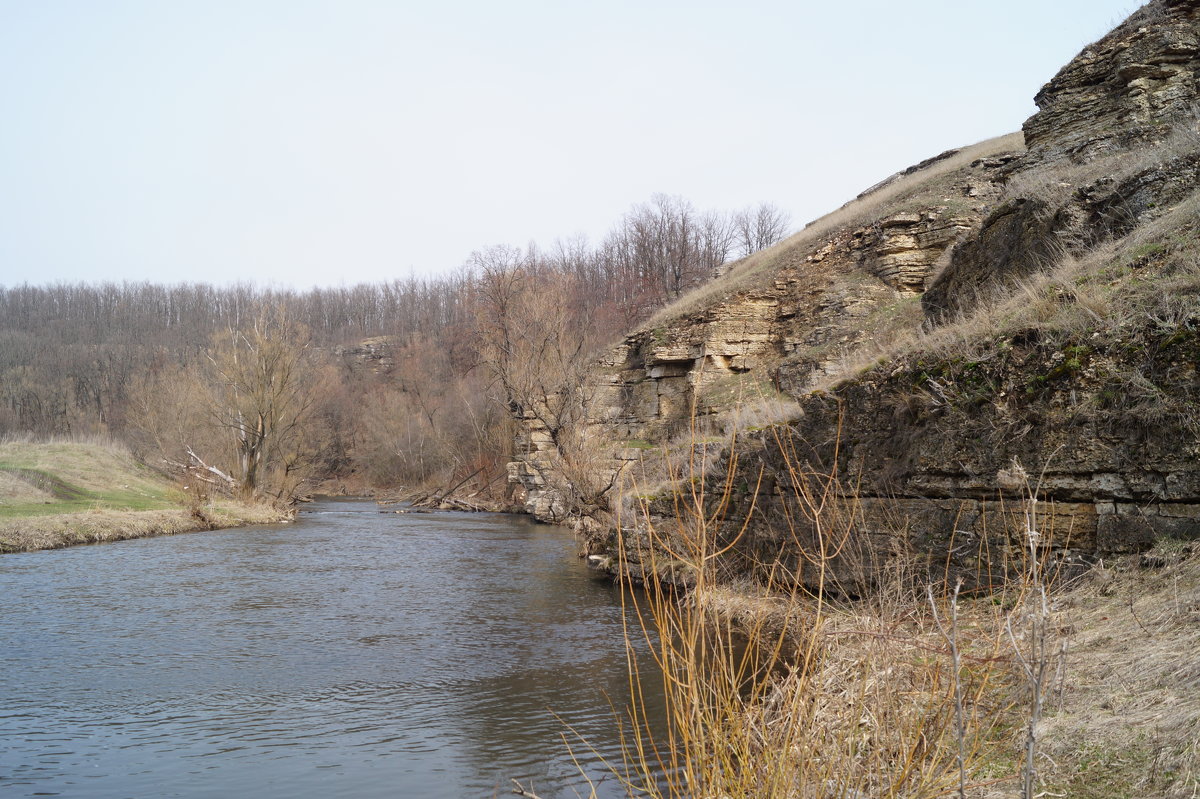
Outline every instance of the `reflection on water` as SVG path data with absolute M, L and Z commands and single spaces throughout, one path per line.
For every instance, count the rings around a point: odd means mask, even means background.
M 0 706 L 0 796 L 253 796 L 456 797 L 505 795 L 512 777 L 531 782 L 545 798 L 589 793 L 562 739 L 565 721 L 600 750 L 574 749 L 603 797 L 625 795 L 597 758 L 618 756 L 610 700 L 623 707 L 628 693 L 619 597 L 613 588 L 590 580 L 567 532 L 509 516 L 477 514 L 381 515 L 372 503 L 330 501 L 310 506 L 297 524 L 161 538 L 0 557 L 0 673 L 4 673 L 4 698 Z

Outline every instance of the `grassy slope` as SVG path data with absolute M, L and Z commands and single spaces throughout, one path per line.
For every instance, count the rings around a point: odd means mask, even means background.
M 241 524 L 280 521 L 287 516 L 271 508 L 226 501 L 197 508 L 185 507 L 185 497 L 174 485 L 137 461 L 121 447 L 103 443 L 19 441 L 0 443 L 0 552 L 24 551 L 233 526 Z
M 118 447 L 95 443 L 58 442 L 54 443 L 10 442 L 0 445 L 0 505 L 0 519 L 58 514 L 100 509 L 134 511 L 174 509 L 179 506 L 168 483 Z
M 1050 708 L 1043 726 L 1046 796 L 1069 796 L 1084 799 L 1133 799 L 1152 796 L 1183 799 L 1200 795 L 1200 612 L 1200 562 L 1195 545 L 1165 542 L 1142 558 L 1130 557 L 1099 566 L 1081 586 L 1059 597 L 1060 630 L 1068 645 L 1064 685 L 1050 695 Z
M 872 190 L 812 222 L 782 242 L 738 261 L 726 275 L 701 285 L 656 312 L 640 329 L 651 329 L 696 311 L 726 295 L 754 289 L 771 282 L 777 271 L 793 257 L 806 255 L 818 249 L 839 231 L 854 229 L 898 213 L 942 206 L 952 211 L 961 198 L 947 195 L 959 172 L 975 160 L 1010 152 L 1024 152 L 1023 137 L 1018 131 L 961 148 L 955 154 L 908 175 L 903 175 Z

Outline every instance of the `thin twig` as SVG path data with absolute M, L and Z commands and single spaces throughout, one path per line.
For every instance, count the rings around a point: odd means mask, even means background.
M 542 799 L 538 795 L 533 792 L 531 788 L 529 789 L 524 788 L 518 780 L 512 779 L 511 781 L 513 785 L 512 792 L 517 795 L 525 797 L 528 799 Z

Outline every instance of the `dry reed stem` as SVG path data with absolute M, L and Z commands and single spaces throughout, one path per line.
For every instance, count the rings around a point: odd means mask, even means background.
M 640 534 L 649 538 L 638 564 L 626 563 L 627 541 L 623 527 L 617 544 L 622 573 L 635 567 L 649 578 L 646 593 L 623 592 L 637 624 L 626 630 L 627 639 L 649 645 L 660 675 L 641 674 L 630 657 L 630 690 L 635 699 L 626 716 L 622 777 L 631 792 L 656 797 L 914 797 L 966 792 L 994 782 L 988 767 L 1005 756 L 996 753 L 1011 744 L 1002 728 L 1013 718 L 1014 659 L 1005 636 L 1006 608 L 1016 608 L 1027 588 L 1016 584 L 996 601 L 929 594 L 930 607 L 908 580 L 899 579 L 869 601 L 836 601 L 820 586 L 833 585 L 832 561 L 854 550 L 855 510 L 846 511 L 842 487 L 835 477 L 799 467 L 793 443 L 779 438 L 796 507 L 787 531 L 817 582 L 817 589 L 805 591 L 797 575 L 775 563 L 753 592 L 744 582 L 737 593 L 719 584 L 719 560 L 747 532 L 744 525 L 721 538 L 722 516 L 731 488 L 730 476 L 721 481 L 722 498 L 705 499 L 703 473 L 677 503 L 678 523 L 660 531 L 644 506 L 639 515 Z M 651 729 L 640 687 L 646 679 L 662 679 L 669 715 L 665 729 Z M 681 560 L 689 564 L 692 580 L 685 598 L 653 579 Z

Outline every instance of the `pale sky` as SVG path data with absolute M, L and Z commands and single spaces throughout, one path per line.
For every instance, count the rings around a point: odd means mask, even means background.
M 0 0 L 0 285 L 82 280 L 243 281 L 303 288 L 447 273 L 487 244 L 542 244 L 581 233 L 597 241 L 628 208 L 658 192 L 685 196 L 700 208 L 733 209 L 766 200 L 788 210 L 797 226 L 833 209 L 885 176 L 943 150 L 1016 130 L 1035 109 L 1031 97 L 1063 64 L 1141 5 L 1123 0 L 923 0 L 676 2 L 506 0 L 502 2 L 385 2 L 381 0 Z

